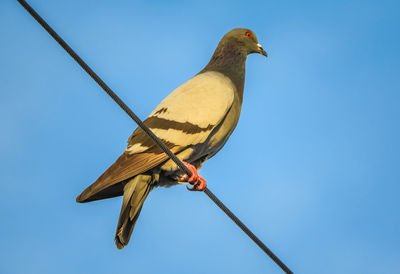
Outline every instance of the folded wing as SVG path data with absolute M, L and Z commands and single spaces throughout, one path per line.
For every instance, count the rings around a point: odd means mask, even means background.
M 214 128 L 218 126 L 232 105 L 234 98 L 235 87 L 229 78 L 218 72 L 207 72 L 196 76 L 175 90 L 163 100 L 144 122 L 175 154 L 189 147 L 202 143 L 207 139 Z M 123 186 L 119 183 L 151 169 L 166 161 L 169 157 L 139 128 L 133 132 L 128 141 L 128 147 L 115 163 L 77 198 L 77 202 L 85 202 L 118 196 L 122 194 Z

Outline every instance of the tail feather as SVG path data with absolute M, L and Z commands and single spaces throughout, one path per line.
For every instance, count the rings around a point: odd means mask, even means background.
M 141 174 L 136 176 L 127 183 L 124 188 L 124 192 L 123 201 L 115 238 L 115 242 L 118 249 L 121 249 L 128 244 L 130 238 L 136 222 L 138 218 L 142 208 L 144 202 L 152 188 L 152 176 L 148 175 L 143 175 Z

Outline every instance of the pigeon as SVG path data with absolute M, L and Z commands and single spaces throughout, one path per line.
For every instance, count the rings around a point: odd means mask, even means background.
M 254 53 L 262 54 L 267 57 L 267 53 L 258 42 L 256 35 L 252 30 L 244 28 L 235 28 L 224 35 L 207 65 L 199 73 L 168 95 L 154 110 L 144 122 L 155 134 L 193 173 L 190 177 L 183 173 L 180 169 L 146 134 L 142 129 L 138 128 L 129 136 L 127 148 L 119 158 L 91 185 L 84 190 L 76 199 L 78 203 L 83 203 L 120 196 L 123 196 L 122 204 L 115 237 L 115 243 L 118 249 L 124 248 L 128 243 L 144 202 L 151 190 L 157 187 L 167 187 L 190 182 L 193 186 L 189 190 L 203 191 L 207 185 L 203 177 L 199 176 L 198 171 L 203 163 L 215 155 L 225 144 L 235 128 L 238 122 L 241 110 L 245 78 L 245 63 L 248 55 Z

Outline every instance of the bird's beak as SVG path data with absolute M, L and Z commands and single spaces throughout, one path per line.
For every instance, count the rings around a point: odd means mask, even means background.
M 259 53 L 267 57 L 268 57 L 268 54 L 266 52 L 263 48 L 261 44 L 257 44 L 259 52 L 258 50 L 258 54 Z

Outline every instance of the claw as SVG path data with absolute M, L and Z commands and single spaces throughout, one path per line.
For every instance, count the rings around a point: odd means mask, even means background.
M 186 167 L 191 171 L 192 175 L 190 177 L 186 174 L 179 179 L 180 182 L 187 182 L 192 184 L 193 183 L 197 180 L 199 176 L 197 172 L 197 169 L 192 165 L 186 162 L 183 162 Z
M 185 175 L 180 178 L 179 179 L 180 182 L 187 182 L 193 185 L 193 187 L 187 187 L 188 190 L 193 191 L 202 191 L 206 188 L 207 184 L 203 177 L 199 176 L 197 172 L 197 169 L 192 165 L 188 163 L 184 162 L 183 162 L 187 168 L 191 171 L 192 175 L 190 177 L 187 175 Z
M 186 186 L 189 191 L 204 191 L 206 189 L 207 185 L 207 184 L 203 177 L 199 176 L 198 180 L 193 184 L 193 187 L 190 187 Z

